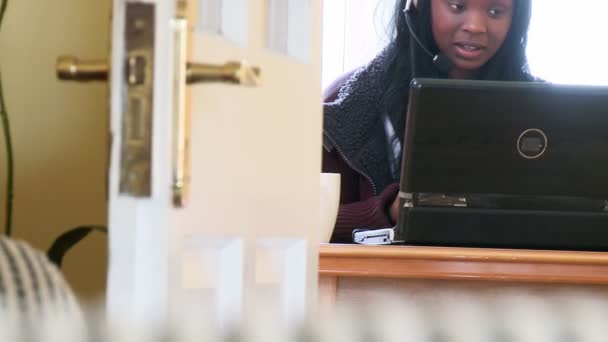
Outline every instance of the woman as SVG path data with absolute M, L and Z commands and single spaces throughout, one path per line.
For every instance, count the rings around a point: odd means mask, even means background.
M 395 11 L 395 32 L 393 41 L 369 64 L 357 70 L 338 86 L 340 90 L 329 96 L 324 106 L 324 135 L 323 172 L 333 172 L 342 174 L 341 205 L 331 242 L 351 242 L 352 230 L 358 228 L 378 228 L 395 226 L 398 215 L 398 198 L 401 151 L 410 81 L 415 77 L 518 81 L 534 81 L 528 69 L 526 54 L 527 35 L 531 13 L 531 0 L 420 0 L 416 1 L 398 0 Z M 432 62 L 436 54 L 441 63 Z M 412 36 L 408 23 L 416 34 Z

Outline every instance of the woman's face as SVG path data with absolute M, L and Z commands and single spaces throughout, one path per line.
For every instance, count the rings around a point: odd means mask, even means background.
M 432 29 L 434 38 L 441 53 L 447 56 L 453 62 L 454 67 L 450 73 L 450 77 L 457 78 L 473 78 L 475 73 L 493 57 L 502 45 L 508 33 L 512 20 L 514 0 L 431 0 L 432 16 Z

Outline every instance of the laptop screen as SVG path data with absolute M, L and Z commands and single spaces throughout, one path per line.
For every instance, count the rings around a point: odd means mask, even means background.
M 457 194 L 477 195 L 484 194 L 500 198 L 505 196 L 552 197 L 570 197 L 600 199 L 608 199 L 608 110 L 608 87 L 570 86 L 539 83 L 425 79 L 417 79 L 412 82 L 404 143 L 401 191 L 406 193 Z

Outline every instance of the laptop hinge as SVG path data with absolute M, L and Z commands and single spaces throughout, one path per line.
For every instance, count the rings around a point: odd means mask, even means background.
M 403 201 L 403 208 L 421 207 L 419 206 L 428 207 L 442 207 L 465 208 L 468 206 L 466 197 L 459 195 L 451 195 L 432 193 L 414 193 L 416 194 L 400 192 L 399 196 Z

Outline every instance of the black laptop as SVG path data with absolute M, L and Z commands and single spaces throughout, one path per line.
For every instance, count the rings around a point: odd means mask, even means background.
M 402 208 L 395 238 L 406 244 L 423 245 L 588 250 L 608 250 L 608 116 L 608 87 L 554 85 L 547 83 L 471 81 L 464 80 L 416 79 L 412 82 L 404 143 L 400 193 Z

